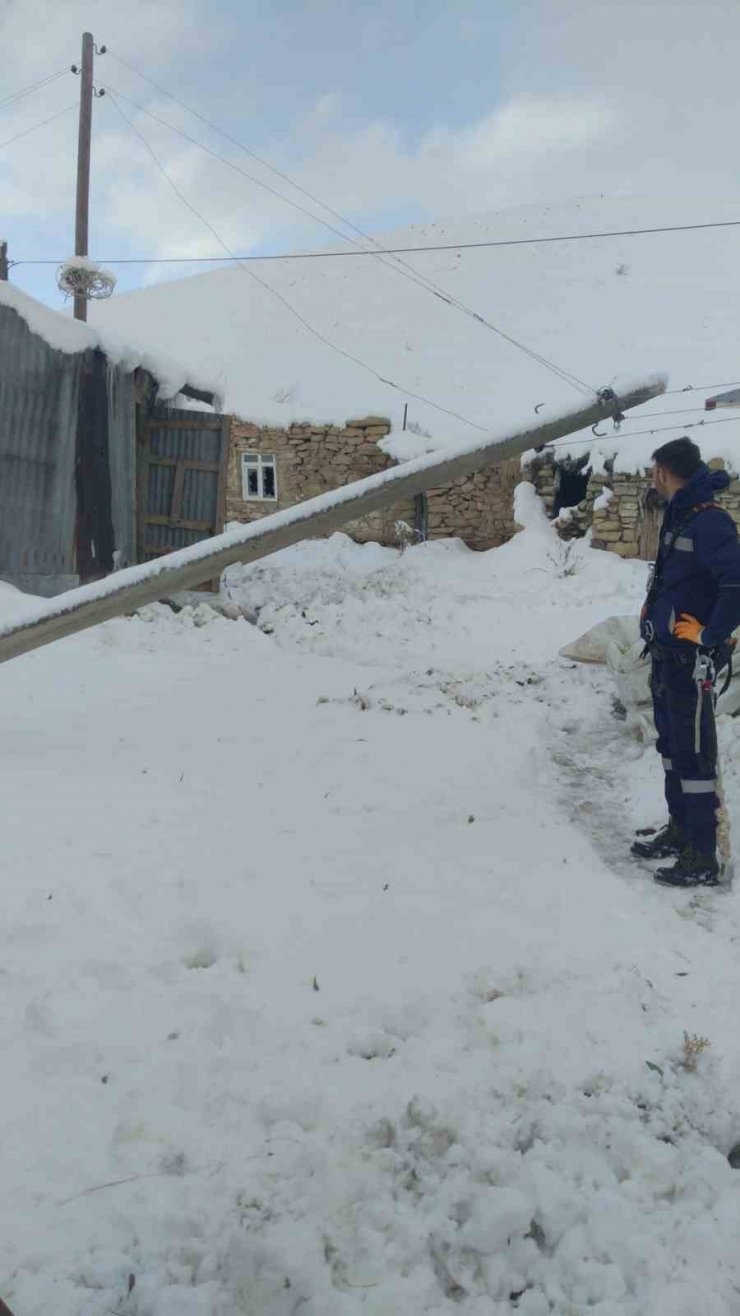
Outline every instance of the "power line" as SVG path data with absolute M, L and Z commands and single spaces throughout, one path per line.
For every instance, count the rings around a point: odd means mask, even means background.
M 4 142 L 0 142 L 0 149 L 7 147 L 21 138 L 51 123 L 66 114 L 71 110 L 76 108 L 76 103 L 72 103 L 48 118 L 29 127 L 23 130 Z
M 630 433 L 628 437 L 631 438 L 643 435 L 652 435 L 658 433 L 672 431 L 679 429 L 704 428 L 712 425 L 728 423 L 738 423 L 740 416 L 709 420 L 704 420 L 696 422 L 690 422 L 683 425 L 675 425 L 663 426 Z
M 704 413 L 705 407 L 688 407 L 686 408 L 672 409 L 664 411 L 650 412 L 649 414 L 650 418 L 674 415 L 680 415 L 700 413 Z M 627 421 L 635 418 L 634 416 L 625 416 L 623 420 Z M 665 396 L 665 393 L 661 395 L 659 396 Z
M 222 155 L 132 99 L 107 82 L 106 87 L 120 99 L 191 144 L 197 147 L 214 159 L 224 164 L 242 177 L 324 227 L 344 241 L 350 242 L 363 254 L 376 254 L 368 251 L 344 233 L 299 203 L 289 199 L 276 189 L 243 169 Z
M 383 258 L 386 254 L 373 239 L 356 226 L 310 194 L 306 194 L 373 245 L 378 250 L 370 250 L 360 247 L 359 243 L 299 203 L 292 200 L 189 135 L 108 84 L 110 91 L 136 109 L 247 179 L 324 227 L 357 249 L 353 254 L 362 254 L 380 258 L 380 263 L 478 323 L 524 353 L 562 380 L 586 395 L 598 392 L 593 387 L 503 330 L 426 276 L 415 270 L 403 260 L 389 262 Z M 224 136 L 267 167 L 272 168 L 252 152 L 224 133 Z M 175 102 L 201 119 L 216 131 L 222 132 L 196 112 L 191 110 L 176 98 L 172 97 Z M 286 175 L 274 170 L 292 186 L 297 186 Z
M 11 94 L 0 100 L 0 109 L 1 109 L 25 97 L 33 92 L 51 84 L 67 74 L 70 70 L 65 68 L 22 89 Z
M 359 366 L 381 382 L 415 399 L 484 433 L 488 432 L 487 427 L 478 424 L 458 413 L 436 403 L 423 395 L 414 392 L 385 377 L 358 357 L 337 345 L 315 328 L 278 292 L 253 272 L 239 264 L 246 274 L 283 305 L 286 309 L 306 330 L 336 353 Z M 144 135 L 127 116 L 117 101 L 115 94 L 111 93 L 109 98 L 124 120 L 142 141 L 166 181 L 181 201 L 213 235 L 226 252 L 233 257 L 223 240 L 213 226 L 184 195 L 172 180 Z
M 520 350 L 568 384 L 587 395 L 598 392 L 593 387 L 528 347 L 481 315 L 426 276 L 421 275 L 404 261 L 398 260 L 390 267 L 406 275 L 446 303 L 480 324 Z M 114 59 L 203 123 L 292 187 L 321 207 L 376 248 L 375 255 L 400 255 L 400 252 L 384 253 L 377 242 L 351 221 L 329 206 L 228 133 L 213 123 L 126 61 L 113 54 Z M 333 227 L 318 219 L 324 226 L 336 231 Z M 289 204 L 296 205 L 287 198 L 282 197 Z M 345 235 L 344 240 L 353 241 Z
M 410 247 L 378 250 L 377 254 L 395 255 L 423 251 L 435 251 L 456 250 L 504 246 L 517 246 L 564 241 L 573 241 L 628 236 L 635 236 L 731 227 L 740 227 L 740 219 L 734 220 L 681 225 L 662 226 L 572 234 L 556 235 L 535 238 L 488 241 L 460 244 L 449 244 L 426 247 Z M 202 122 L 277 176 L 369 241 L 375 241 L 340 214 L 292 179 L 192 107 L 188 105 L 149 76 L 109 49 L 110 57 Z M 331 253 L 350 256 L 357 253 Z
M 317 251 L 268 254 L 249 254 L 226 257 L 171 257 L 111 258 L 105 264 L 199 264 L 249 261 L 254 262 L 310 260 L 387 256 L 501 248 L 615 237 L 740 227 L 740 220 L 734 220 L 700 224 L 571 234 L 550 235 L 541 237 L 438 244 L 417 245 L 369 250 L 358 246 L 352 251 Z M 213 152 L 168 123 L 172 131 L 195 143 L 230 167 L 241 173 L 237 166 Z M 53 260 L 30 258 L 17 263 L 32 264 L 56 264 Z M 345 241 L 353 241 L 346 235 L 341 235 Z M 268 186 L 254 179 L 260 187 Z M 151 117 L 158 119 L 148 111 L 142 110 Z M 685 386 L 687 391 L 694 386 Z
M 713 425 L 729 423 L 740 423 L 740 413 L 738 416 L 719 419 L 705 420 L 678 425 L 662 426 L 621 435 L 616 431 L 612 439 L 626 438 L 631 439 L 637 437 L 649 435 L 650 436 L 664 432 L 708 427 Z M 594 435 L 590 438 L 570 440 L 566 438 L 562 440 L 554 440 L 544 446 L 559 444 L 563 447 L 578 446 L 586 445 L 592 447 L 609 436 L 603 435 Z
M 371 251 L 361 247 L 359 243 L 304 207 L 243 170 L 150 111 L 125 96 L 122 97 L 142 112 L 197 146 L 281 200 L 313 219 L 357 248 L 356 252 L 343 254 L 362 254 L 380 257 L 387 255 L 400 256 L 401 252 L 384 252 L 377 241 L 345 217 L 224 131 L 128 63 L 113 55 L 115 59 L 206 125 L 330 214 L 376 249 Z M 588 394 L 598 392 L 594 388 L 505 332 L 426 276 L 418 272 L 404 260 L 397 259 L 392 264 L 385 260 L 380 262 L 392 269 L 499 336 L 579 391 Z
M 740 387 L 740 381 L 732 381 L 728 382 L 709 385 L 701 385 L 697 386 L 689 384 L 678 389 L 667 390 L 662 396 L 666 396 L 695 391 L 713 391 L 721 389 L 727 389 L 735 387 Z

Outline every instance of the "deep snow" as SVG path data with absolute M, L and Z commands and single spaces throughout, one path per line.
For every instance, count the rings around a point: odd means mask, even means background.
M 486 555 L 446 541 L 397 552 L 335 536 L 228 573 L 224 593 L 255 621 L 217 618 L 205 604 L 176 615 L 159 605 L 3 667 L 4 902 L 2 972 L 4 1156 L 0 1293 L 18 1316 L 234 1316 L 444 1316 L 582 1316 L 736 1316 L 740 1311 L 740 1178 L 726 1158 L 740 1134 L 736 894 L 668 894 L 623 858 L 632 827 L 660 814 L 658 762 L 614 717 L 607 673 L 563 662 L 557 649 L 604 616 L 630 612 L 644 587 L 644 566 L 557 540 L 528 492 L 527 531 Z M 740 764 L 731 724 L 722 727 L 730 800 L 740 805 Z M 710 1039 L 693 1072 L 683 1064 L 683 1032 Z

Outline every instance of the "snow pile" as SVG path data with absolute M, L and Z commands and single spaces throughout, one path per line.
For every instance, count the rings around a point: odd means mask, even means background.
M 605 671 L 559 660 L 561 645 L 608 616 L 635 611 L 645 584 L 645 566 L 558 541 L 526 491 L 516 501 L 526 529 L 502 549 L 478 555 L 451 541 L 397 552 L 335 536 L 229 572 L 224 591 L 257 625 L 196 608 L 151 608 L 4 666 L 2 1015 L 5 1077 L 0 1094 L 5 1151 L 0 1294 L 18 1316 L 355 1316 L 576 1316 L 737 1316 L 740 1179 L 727 1157 L 740 1138 L 740 1059 L 737 1046 L 737 896 L 663 892 L 623 858 L 632 827 L 660 814 L 658 762 L 612 713 L 613 691 Z M 740 758 L 722 724 L 731 804 L 740 808 Z
M 435 437 L 425 432 L 419 433 L 409 430 L 391 431 L 386 437 L 378 441 L 378 447 L 391 458 L 398 462 L 405 462 L 430 453 L 440 451 L 450 446 L 449 438 Z
M 128 372 L 140 367 L 150 372 L 158 381 L 162 398 L 174 398 L 187 383 L 204 390 L 218 393 L 218 384 L 212 381 L 220 377 L 215 374 L 209 379 L 201 370 L 185 368 L 174 361 L 164 351 L 144 345 L 142 337 L 133 333 L 124 339 L 106 328 L 97 329 L 88 324 L 63 315 L 39 302 L 8 282 L 0 282 L 0 306 L 9 307 L 21 317 L 32 332 L 43 339 L 51 348 L 64 353 L 76 353 L 97 349 L 101 349 L 112 363 L 119 364 Z
M 283 306 L 240 267 L 216 270 L 116 297 L 92 310 L 94 322 L 176 354 L 184 363 L 222 378 L 225 410 L 257 422 L 280 427 L 298 421 L 342 423 L 346 417 L 377 413 L 390 417 L 395 435 L 388 450 L 404 459 L 428 450 L 429 434 L 442 447 L 471 437 L 477 427 L 501 429 L 542 402 L 554 407 L 572 403 L 577 391 L 500 337 L 394 271 L 392 258 L 359 257 L 333 260 L 271 261 L 259 275 L 324 337 L 371 367 L 371 373 L 312 337 Z M 453 249 L 460 244 L 654 226 L 705 220 L 703 197 L 594 197 L 551 206 L 528 206 L 471 220 L 416 226 L 387 236 L 388 247 L 451 245 L 453 250 L 406 254 L 418 277 L 426 277 L 492 323 L 596 389 L 619 375 L 667 369 L 675 388 L 707 386 L 640 409 L 596 446 L 589 430 L 572 449 L 582 456 L 592 445 L 603 460 L 616 449 L 625 468 L 638 468 L 658 443 L 682 431 L 661 428 L 698 420 L 708 386 L 736 382 L 740 369 L 733 331 L 740 257 L 733 229 L 496 248 Z M 727 423 L 695 432 L 709 456 L 723 456 L 740 468 L 740 418 L 732 416 Z M 713 218 L 736 219 L 733 211 L 714 208 Z M 651 427 L 661 429 L 662 437 L 638 435 Z M 402 429 L 405 402 L 412 431 Z M 415 393 L 448 410 L 437 411 Z
M 594 511 L 606 511 L 614 496 L 613 491 L 610 487 L 605 486 L 600 494 L 595 500 L 593 506 Z

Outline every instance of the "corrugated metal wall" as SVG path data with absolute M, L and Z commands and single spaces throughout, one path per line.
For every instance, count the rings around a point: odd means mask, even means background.
M 24 320 L 11 308 L 0 304 L 0 578 L 36 594 L 52 595 L 78 584 L 76 540 L 77 497 L 75 483 L 81 403 L 84 399 L 85 379 L 96 373 L 98 353 L 60 353 L 30 331 Z M 103 482 L 113 521 L 117 565 L 135 561 L 135 401 L 133 377 L 109 365 L 107 369 L 107 420 L 95 421 L 107 430 L 98 437 L 110 465 L 110 479 Z
M 119 368 L 108 365 L 108 415 L 109 457 L 112 499 L 112 515 L 115 545 L 115 569 L 136 564 L 136 526 L 135 503 L 136 465 L 136 408 L 134 378 L 131 374 L 125 375 Z
M 75 450 L 82 357 L 54 352 L 44 340 L 32 334 L 20 316 L 11 308 L 0 305 L 0 577 L 31 591 L 53 594 L 76 583 L 75 538 Z

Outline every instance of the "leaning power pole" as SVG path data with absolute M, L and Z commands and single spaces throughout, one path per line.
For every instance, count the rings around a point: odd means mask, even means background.
M 80 69 L 80 103 L 77 174 L 75 240 L 75 256 L 88 257 L 90 172 L 93 87 L 94 45 L 93 35 L 86 31 L 82 38 L 82 55 Z M 74 319 L 87 321 L 87 299 L 83 296 L 74 296 Z

